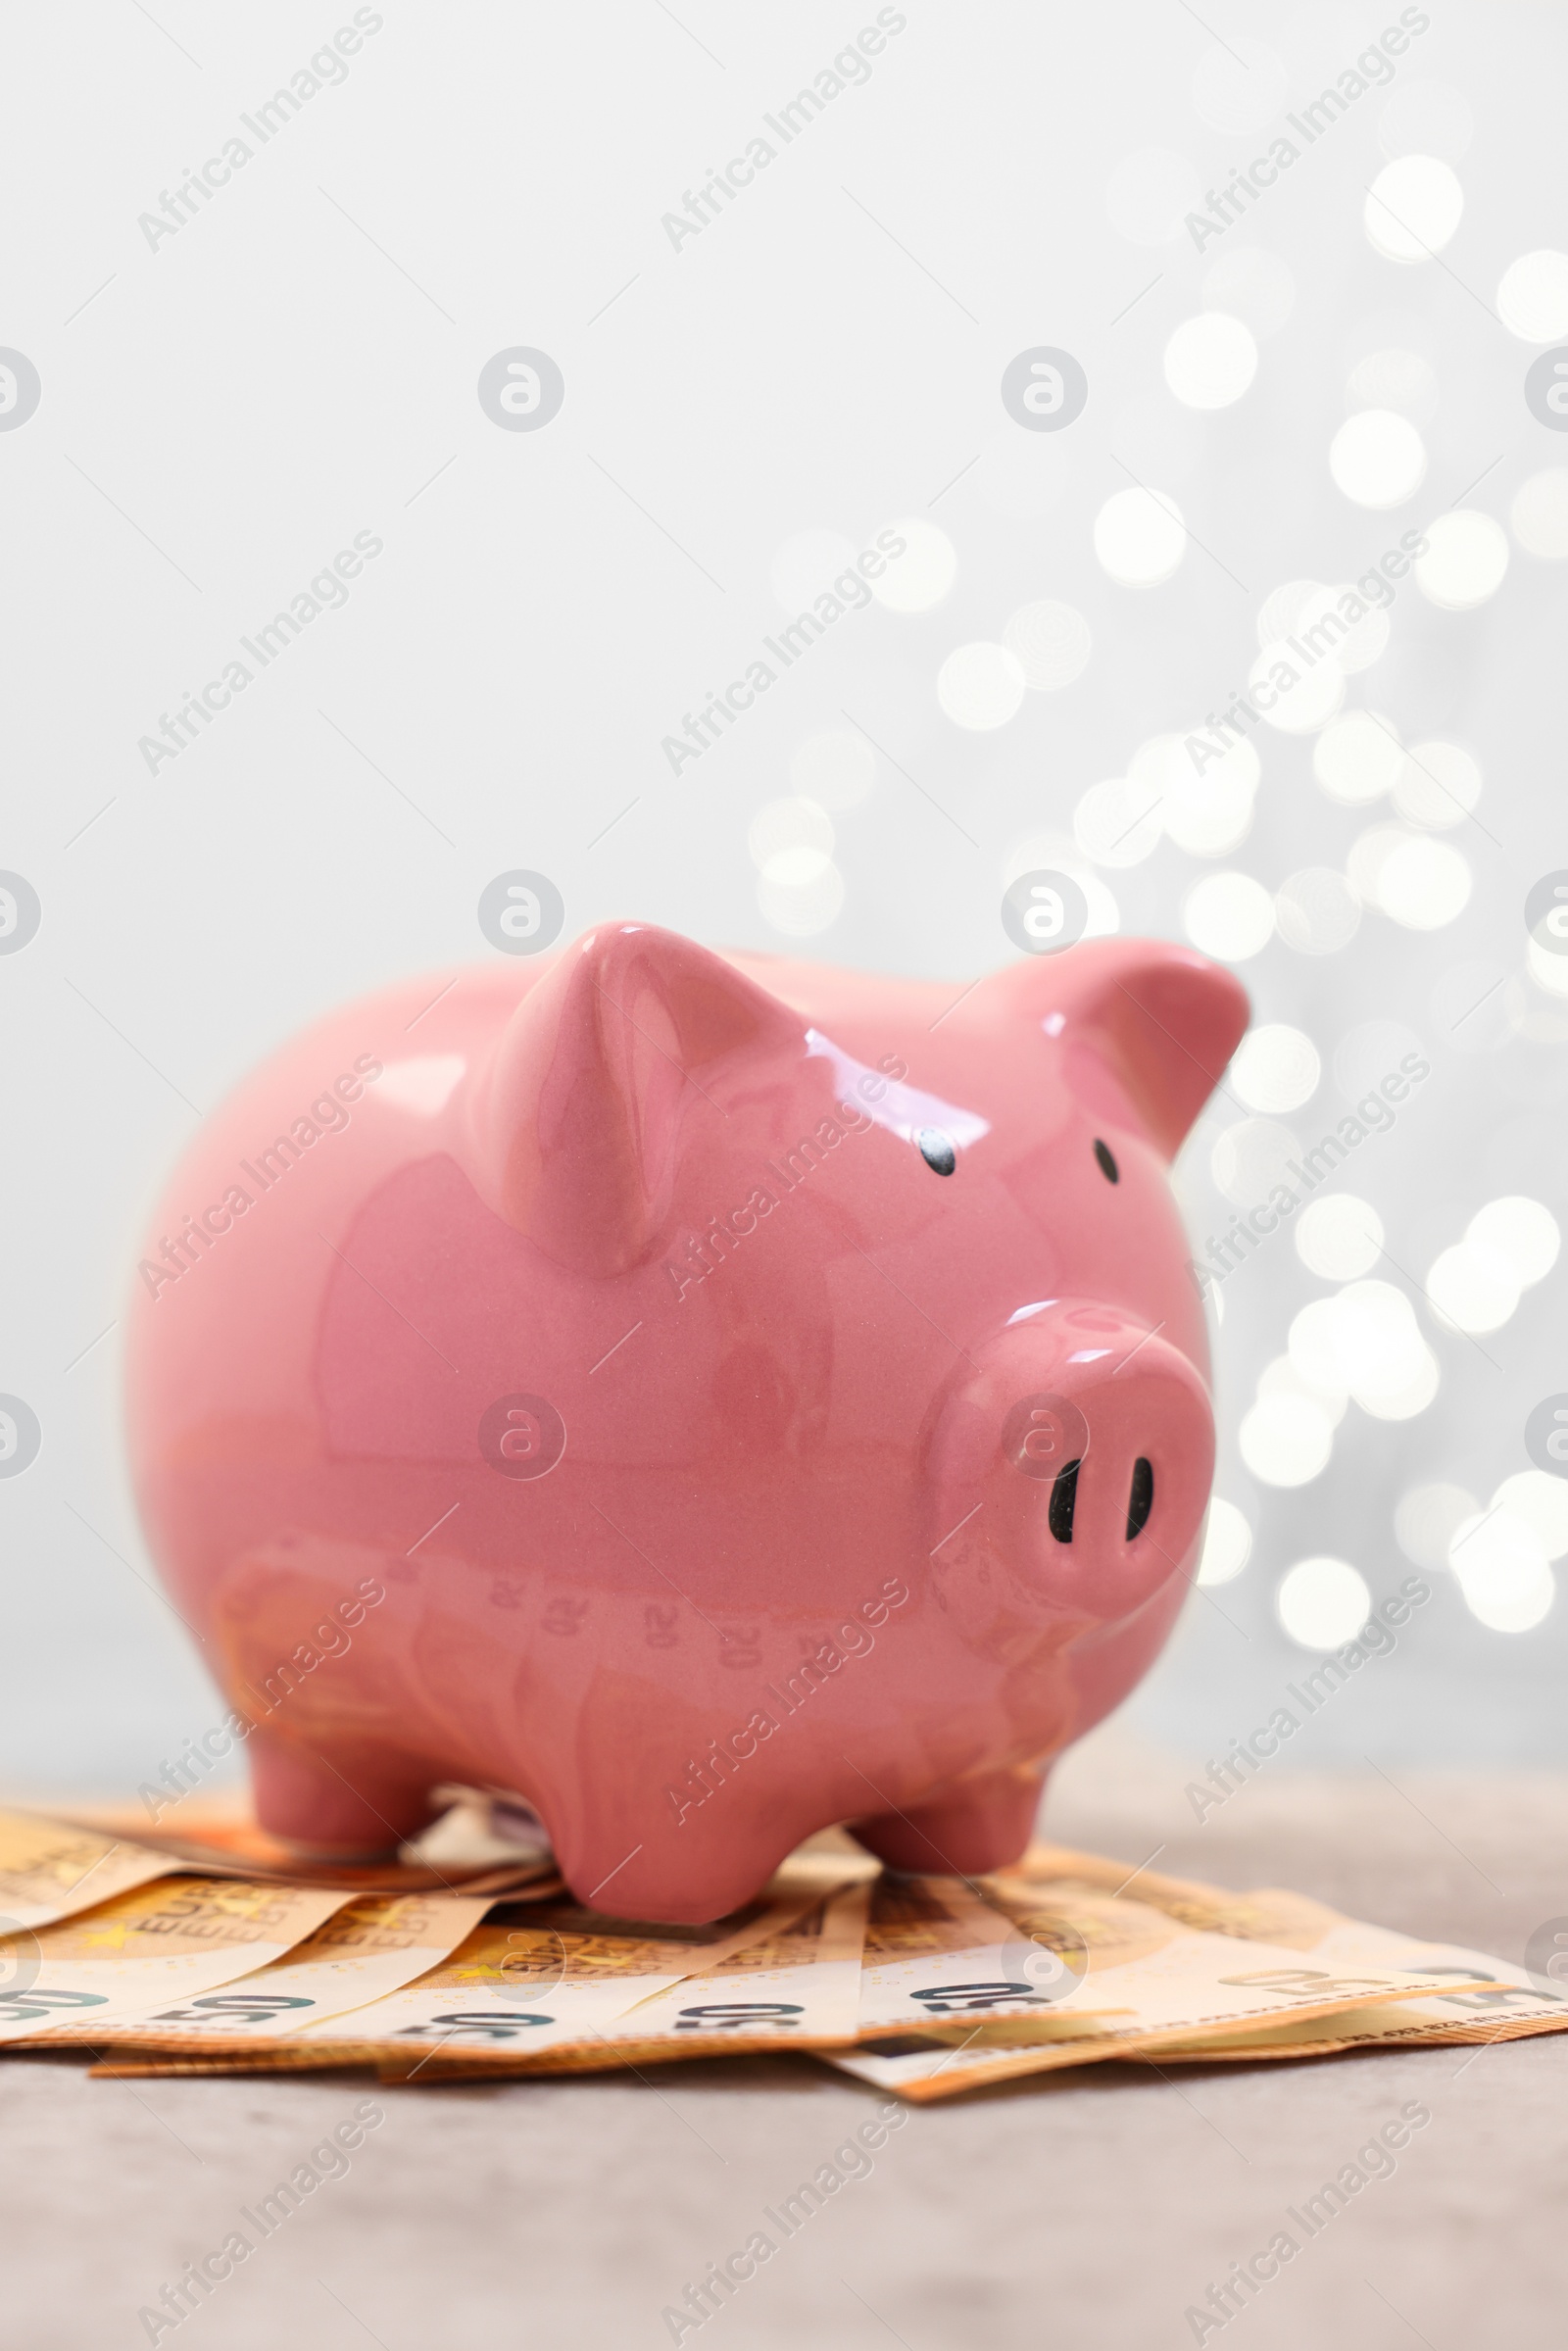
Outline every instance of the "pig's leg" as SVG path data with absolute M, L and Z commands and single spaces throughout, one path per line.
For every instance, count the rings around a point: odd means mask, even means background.
M 1005 1866 L 1019 1859 L 1032 1835 L 1044 1779 L 1043 1767 L 1028 1767 L 958 1784 L 898 1813 L 885 1813 L 851 1823 L 853 1833 L 863 1846 L 894 1868 L 912 1872 L 970 1875 Z
M 428 1797 L 430 1772 L 385 1752 L 318 1750 L 284 1739 L 258 1727 L 247 1740 L 258 1822 L 262 1828 L 310 1853 L 331 1858 L 386 1853 L 426 1825 L 433 1812 Z

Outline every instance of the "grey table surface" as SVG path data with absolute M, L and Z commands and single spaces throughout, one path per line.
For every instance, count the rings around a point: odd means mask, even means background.
M 1219 2333 L 1261 2351 L 1335 2343 L 1336 2351 L 1483 2351 L 1563 2338 L 1562 2193 L 1568 2179 L 1568 2034 L 1484 2048 L 1344 2056 L 1292 2065 L 1191 2068 L 1164 2078 L 1125 2063 L 1017 2084 L 913 2111 L 872 2161 L 684 2342 L 926 2350 L 1075 2343 L 1138 2351 L 1200 2339 L 1188 2310 L 1410 2100 L 1431 2111 L 1387 2177 L 1370 2181 Z M 697 2063 L 651 2076 L 386 2091 L 358 2079 L 93 2082 L 78 2059 L 0 2063 L 6 2218 L 0 2342 L 23 2351 L 105 2351 L 154 2339 L 139 2314 L 365 2098 L 382 2111 L 343 2176 L 326 2181 L 184 2321 L 155 2338 L 230 2351 L 447 2351 L 447 2346 L 652 2346 L 676 2339 L 662 2312 L 875 2111 L 878 2095 L 809 2058 Z M 1043 1825 L 1061 1839 L 1231 1885 L 1290 1884 L 1368 1919 L 1517 1959 L 1536 1926 L 1568 1911 L 1568 1781 L 1541 1776 L 1287 1777 L 1252 1784 L 1200 1827 L 1181 1791 L 1192 1766 L 1102 1732 L 1063 1767 Z

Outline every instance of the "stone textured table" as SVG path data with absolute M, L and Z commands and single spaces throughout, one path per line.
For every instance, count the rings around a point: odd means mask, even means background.
M 1196 2340 L 1185 2312 L 1412 2098 L 1430 2108 L 1431 2125 L 1222 2331 L 1252 2351 L 1506 2351 L 1563 2339 L 1563 2196 L 1568 2177 L 1568 2034 L 1483 2049 L 1353 2055 L 1290 2065 L 1184 2068 L 1165 2079 L 1129 2064 L 1025 2082 L 909 2115 L 861 2178 L 814 2215 L 700 2332 L 705 2343 L 818 2351 L 1040 2351 L 1048 2344 L 1143 2351 Z M 671 2341 L 662 2309 L 747 2236 L 879 2103 L 875 2094 L 806 2058 L 689 2065 L 651 2076 L 387 2092 L 355 2078 L 93 2082 L 78 2060 L 11 2060 L 0 2066 L 7 2211 L 4 2342 L 24 2351 L 108 2351 L 149 2339 L 136 2314 L 368 2096 L 383 2111 L 343 2177 L 321 2185 L 194 2315 L 157 2339 L 216 2351 L 471 2351 L 477 2345 L 628 2351 Z M 1112 1731 L 1087 1743 L 1053 1789 L 1044 1825 L 1057 1837 L 1171 1870 L 1241 1886 L 1283 1882 L 1380 1922 L 1517 1958 L 1534 1927 L 1568 1910 L 1568 1780 L 1413 1775 L 1260 1780 L 1199 1827 L 1182 1792 L 1193 1764 L 1134 1748 Z

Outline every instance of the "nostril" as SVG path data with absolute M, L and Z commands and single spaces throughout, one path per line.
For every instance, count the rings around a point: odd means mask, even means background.
M 1048 1514 L 1051 1533 L 1058 1543 L 1071 1543 L 1072 1538 L 1077 1477 L 1081 1462 L 1074 1459 L 1057 1472 L 1053 1484 Z
M 1153 1496 L 1153 1474 L 1151 1462 L 1145 1457 L 1139 1456 L 1133 1465 L 1125 1538 L 1130 1542 L 1141 1533 L 1151 1514 Z

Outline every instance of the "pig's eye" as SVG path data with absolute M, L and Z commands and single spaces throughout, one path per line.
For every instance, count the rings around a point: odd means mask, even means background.
M 1115 1185 L 1119 1180 L 1119 1170 L 1115 1158 L 1103 1141 L 1097 1138 L 1094 1143 L 1094 1153 L 1100 1167 L 1108 1182 Z
M 915 1140 L 921 1154 L 928 1166 L 941 1176 L 951 1176 L 956 1170 L 956 1152 L 952 1141 L 943 1131 L 928 1127 L 917 1131 Z

